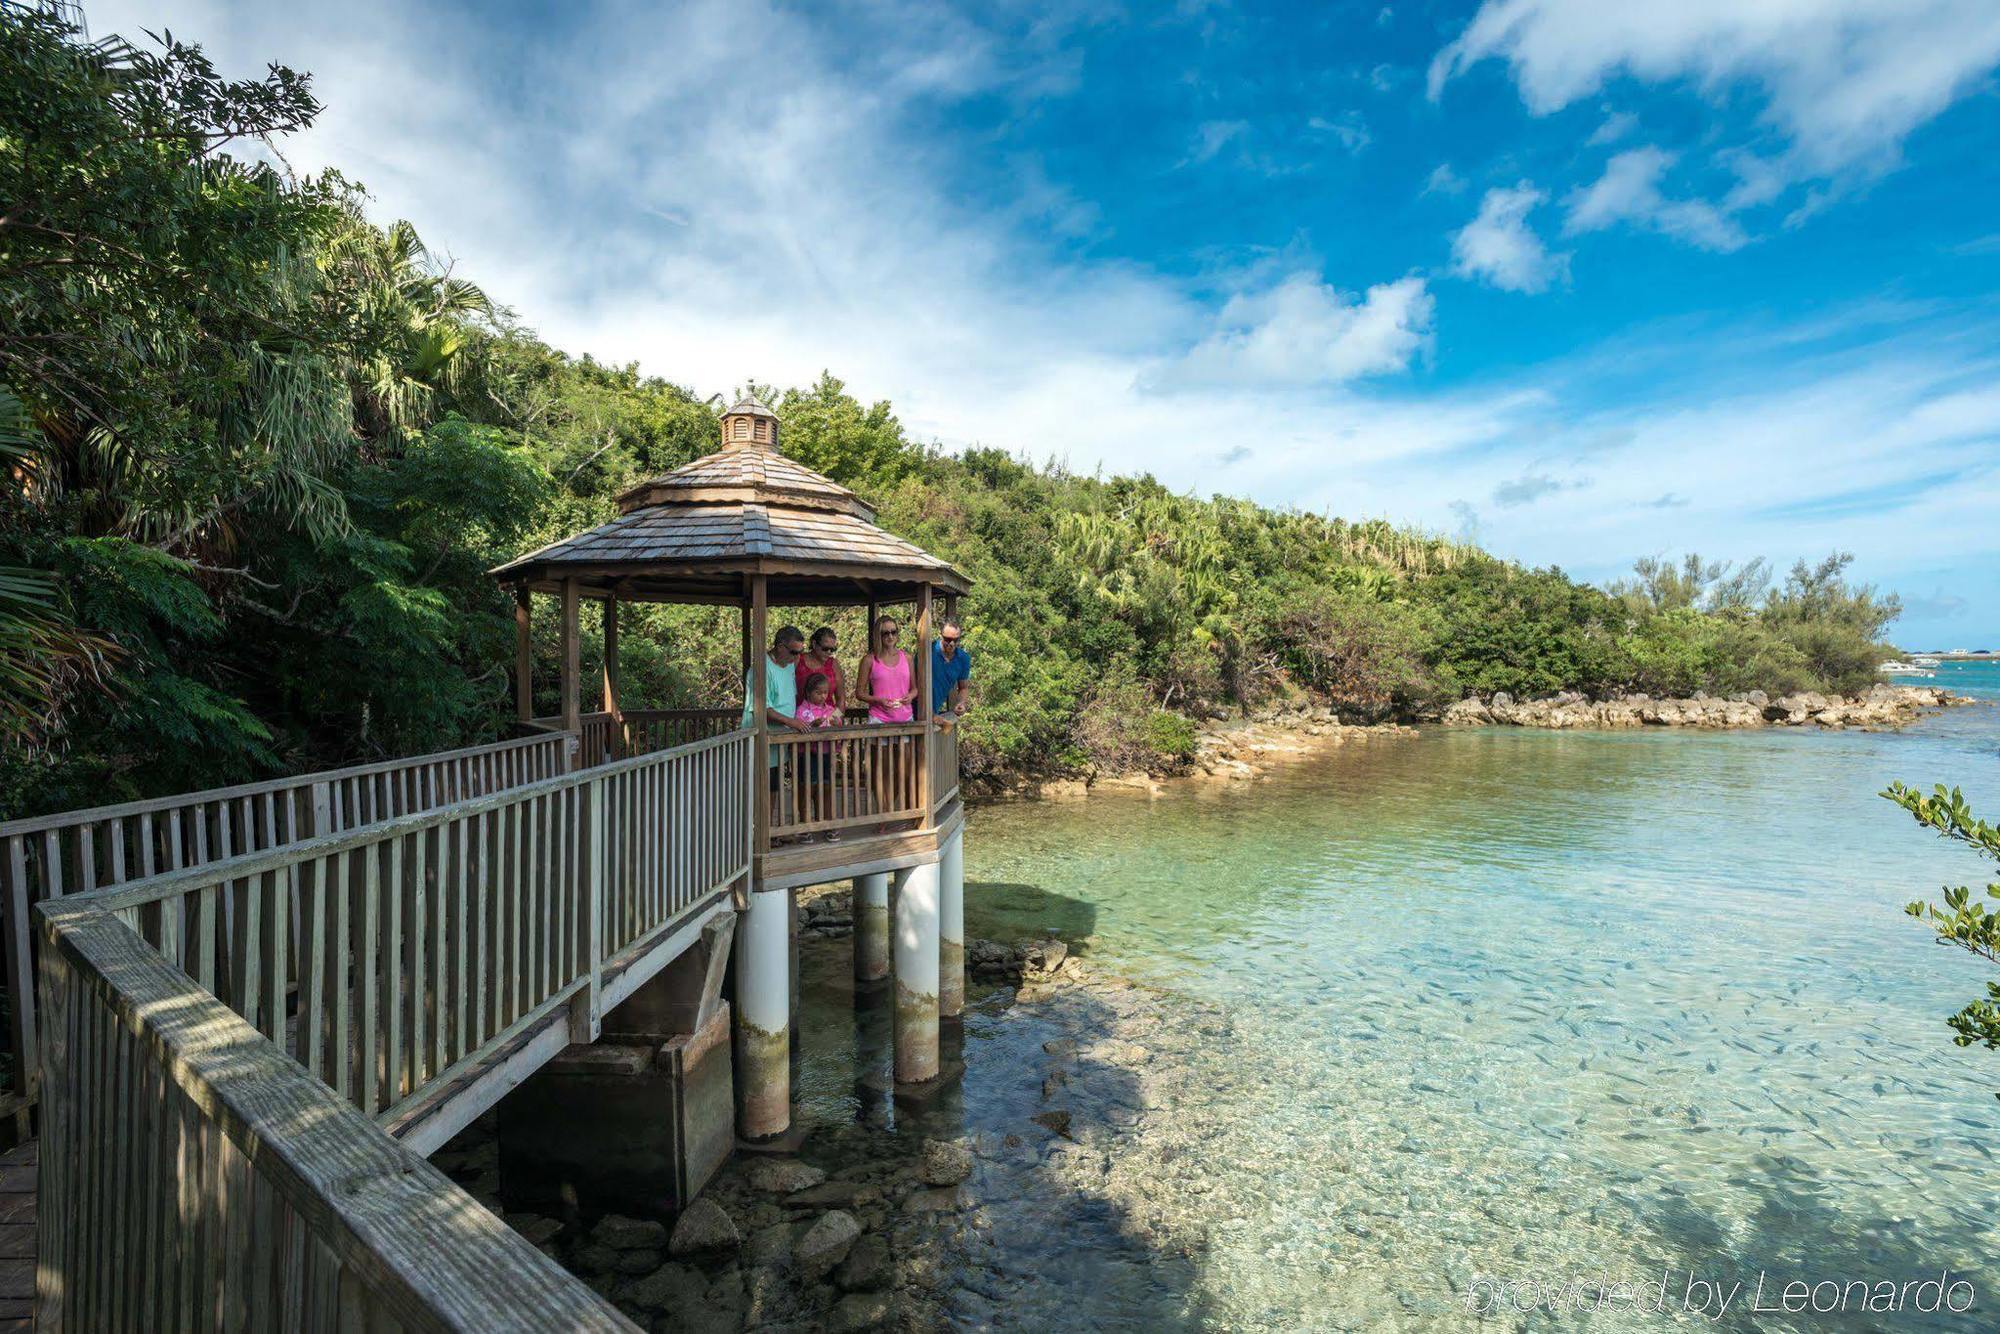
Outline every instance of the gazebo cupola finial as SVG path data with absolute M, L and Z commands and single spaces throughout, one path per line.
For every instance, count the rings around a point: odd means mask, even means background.
M 724 413 L 721 423 L 724 448 L 761 448 L 775 452 L 778 447 L 778 418 L 774 411 L 754 395 L 746 393 Z

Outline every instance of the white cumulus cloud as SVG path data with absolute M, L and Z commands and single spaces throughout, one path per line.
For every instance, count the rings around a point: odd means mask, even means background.
M 1423 279 L 1415 275 L 1373 286 L 1357 299 L 1341 292 L 1314 273 L 1299 271 L 1272 285 L 1230 296 L 1207 335 L 1150 381 L 1158 388 L 1221 384 L 1305 387 L 1331 385 L 1404 370 L 1428 342 L 1434 302 Z
M 1433 98 L 1452 77 L 1490 57 L 1507 61 L 1529 110 L 1545 115 L 1593 94 L 1620 74 L 1655 83 L 1684 80 L 1709 93 L 1743 81 L 1763 92 L 1766 122 L 1789 140 L 1797 178 L 1893 167 L 1905 137 L 1976 85 L 2000 59 L 2000 5 L 1990 0 L 1675 0 L 1671 3 L 1611 3 L 1604 0 L 1486 0 L 1465 30 L 1435 57 L 1428 76 Z
M 1460 276 L 1481 280 L 1504 290 L 1538 294 L 1567 276 L 1569 255 L 1551 253 L 1527 221 L 1528 214 L 1548 196 L 1525 180 L 1516 187 L 1488 190 L 1474 219 L 1453 236 L 1453 271 Z
M 1706 249 L 1725 252 L 1741 248 L 1749 239 L 1741 227 L 1726 211 L 1698 198 L 1671 199 L 1662 192 L 1660 181 L 1676 157 L 1656 147 L 1649 146 L 1621 152 L 1612 158 L 1597 181 L 1570 194 L 1565 229 L 1570 234 L 1602 230 L 1623 222 L 1661 233 Z

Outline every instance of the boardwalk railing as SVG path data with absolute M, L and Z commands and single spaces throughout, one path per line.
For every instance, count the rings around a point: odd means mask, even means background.
M 43 997 L 60 999 L 61 1053 L 52 1050 L 42 1161 L 61 1160 L 54 1191 L 46 1175 L 41 1303 L 79 1327 L 96 1327 L 133 1264 L 200 1276 L 182 1306 L 208 1325 L 253 1296 L 300 1327 L 319 1328 L 351 1311 L 386 1314 L 415 1328 L 572 1327 L 576 1320 L 549 1306 L 488 1305 L 513 1282 L 439 1291 L 402 1220 L 430 1217 L 448 1238 L 463 1230 L 468 1278 L 508 1265 L 497 1251 L 472 1259 L 490 1233 L 475 1203 L 433 1173 L 414 1186 L 379 1125 L 409 1123 L 413 1109 L 469 1087 L 532 1032 L 590 1041 L 609 1003 L 604 985 L 749 872 L 752 734 L 743 729 L 699 743 L 596 767 L 397 820 L 44 904 Z M 213 1265 L 241 1264 L 246 1284 L 214 1281 Z M 544 1264 L 517 1280 L 533 1288 Z
M 507 742 L 296 777 L 0 823 L 0 911 L 4 911 L 5 979 L 13 1010 L 7 1036 L 13 1059 L 13 1090 L 27 1100 L 34 1099 L 38 1073 L 29 915 L 35 903 L 275 848 L 554 777 L 570 769 L 571 740 L 567 735 L 540 735 Z
M 98 907 L 57 905 L 45 917 L 41 988 L 48 1040 L 41 1164 L 37 1328 L 82 1330 L 632 1330 L 633 1326 L 417 1154 L 400 1145 Z

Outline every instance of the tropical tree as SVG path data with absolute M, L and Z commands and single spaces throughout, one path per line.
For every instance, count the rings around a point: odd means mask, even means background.
M 1942 890 L 1943 904 L 1921 900 L 1907 903 L 1905 911 L 1932 932 L 1939 943 L 1964 949 L 1993 965 L 2000 965 L 2000 915 L 1968 886 L 1946 887 Z M 2000 863 L 2000 828 L 1977 817 L 1959 789 L 1937 785 L 1928 796 L 1900 783 L 1894 783 L 1881 795 L 1907 810 L 1917 822 L 1945 839 L 1970 848 L 1989 861 Z M 1962 1047 L 1980 1043 L 1988 1050 L 2000 1049 L 2000 982 L 1986 982 L 1987 997 L 1973 1000 L 1946 1021 L 1954 1034 L 1954 1043 Z M 1984 899 L 2000 900 L 2000 881 L 1986 885 Z

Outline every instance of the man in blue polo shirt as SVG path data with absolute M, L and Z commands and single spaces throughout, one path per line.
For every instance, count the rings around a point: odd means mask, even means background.
M 969 650 L 961 643 L 962 629 L 956 622 L 946 621 L 941 627 L 939 636 L 933 643 L 931 664 L 932 716 L 942 713 L 963 714 L 969 706 L 969 679 L 971 667 Z

